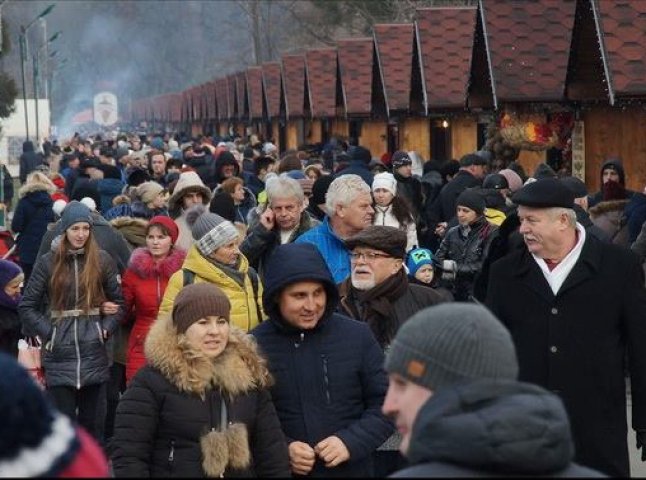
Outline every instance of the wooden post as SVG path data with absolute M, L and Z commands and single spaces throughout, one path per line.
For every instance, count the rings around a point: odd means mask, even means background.
M 415 151 L 421 155 L 425 161 L 429 159 L 431 155 L 431 150 L 430 127 L 428 118 L 413 117 L 405 119 L 400 125 L 400 145 L 402 150 L 409 151 Z
M 373 158 L 380 158 L 383 153 L 387 152 L 387 143 L 386 139 L 387 131 L 387 125 L 386 121 L 380 120 L 367 120 L 362 123 L 361 134 L 358 140 L 359 145 L 369 149 L 371 152 Z
M 463 156 L 469 153 L 474 153 L 477 149 L 477 123 L 476 119 L 466 116 L 462 116 L 458 117 L 454 117 L 450 119 L 451 137 L 451 151 L 452 159 L 458 160 Z

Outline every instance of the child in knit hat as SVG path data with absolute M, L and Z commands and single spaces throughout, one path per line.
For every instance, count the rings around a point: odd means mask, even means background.
M 16 359 L 18 352 L 18 341 L 21 337 L 21 324 L 17 309 L 20 301 L 22 297 L 21 292 L 21 287 L 24 280 L 24 275 L 22 269 L 16 264 L 8 260 L 0 259 L 0 350 L 11 355 Z
M 430 285 L 434 277 L 433 256 L 432 252 L 428 249 L 424 248 L 415 248 L 408 253 L 406 263 L 410 278 L 418 281 L 424 284 Z

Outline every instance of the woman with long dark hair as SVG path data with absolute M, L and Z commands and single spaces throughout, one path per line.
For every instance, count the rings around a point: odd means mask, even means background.
M 418 245 L 417 232 L 415 220 L 412 213 L 412 209 L 405 197 L 397 194 L 397 181 L 391 173 L 386 172 L 375 175 L 372 185 L 375 212 L 373 225 L 390 226 L 403 230 L 407 235 L 407 243 L 406 250 L 409 251 Z
M 106 393 L 105 389 L 109 376 L 111 346 L 106 344 L 117 327 L 122 298 L 115 263 L 105 251 L 100 250 L 92 234 L 92 219 L 89 208 L 80 202 L 71 201 L 62 212 L 61 225 L 64 233 L 52 242 L 51 250 L 37 260 L 22 300 L 18 308 L 24 333 L 30 336 L 39 336 L 43 342 L 42 359 L 48 391 L 59 409 L 79 423 L 100 441 L 106 412 L 102 407 Z

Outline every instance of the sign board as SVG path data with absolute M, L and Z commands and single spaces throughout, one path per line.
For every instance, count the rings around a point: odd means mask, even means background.
M 579 120 L 574 122 L 571 138 L 572 160 L 572 176 L 578 178 L 584 182 L 585 182 L 585 130 L 583 121 Z
M 94 122 L 102 126 L 111 126 L 118 122 L 118 108 L 117 97 L 109 92 L 105 91 L 97 94 L 94 98 Z

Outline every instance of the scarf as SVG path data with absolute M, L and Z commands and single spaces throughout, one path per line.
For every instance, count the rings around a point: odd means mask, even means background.
M 10 296 L 2 289 L 0 292 L 0 305 L 9 309 L 16 311 L 19 304 L 22 298 L 22 294 L 18 294 L 15 298 Z
M 348 287 L 348 299 L 352 305 L 359 308 L 353 313 L 353 317 L 366 322 L 370 327 L 382 348 L 386 348 L 392 341 L 400 324 L 393 309 L 393 303 L 401 297 L 407 290 L 409 285 L 407 275 L 402 267 L 399 271 L 371 289 L 364 291 L 358 290 L 351 285 L 351 279 L 346 280 Z

